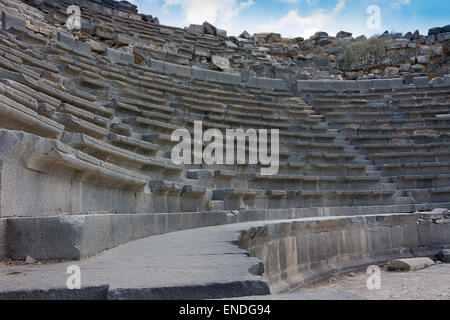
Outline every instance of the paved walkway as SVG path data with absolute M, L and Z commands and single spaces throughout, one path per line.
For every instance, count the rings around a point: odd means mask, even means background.
M 232 244 L 238 237 L 238 231 L 260 223 L 251 222 L 239 224 L 188 230 L 150 237 L 125 244 L 84 260 L 59 263 L 0 266 L 0 298 L 11 298 L 11 292 L 18 291 L 16 297 L 26 296 L 37 290 L 50 290 L 65 291 L 67 277 L 67 266 L 76 265 L 81 268 L 81 285 L 87 291 L 80 296 L 89 297 L 99 291 L 101 286 L 109 285 L 109 298 L 169 298 L 174 297 L 191 299 L 231 297 L 241 292 L 267 294 L 268 286 L 263 277 L 250 274 L 248 270 L 259 263 L 258 259 L 249 257 L 245 251 Z
M 24 265 L 23 263 L 0 265 L 0 299 L 150 299 L 217 299 L 249 296 L 244 299 L 291 300 L 315 300 L 325 299 L 338 300 L 370 298 L 350 287 L 320 287 L 313 292 L 309 290 L 289 295 L 270 295 L 268 283 L 262 276 L 249 273 L 250 269 L 257 270 L 260 263 L 258 259 L 249 257 L 246 251 L 239 248 L 231 243 L 238 239 L 240 231 L 263 225 L 286 222 L 312 220 L 330 219 L 332 217 L 317 217 L 289 220 L 265 221 L 244 223 L 187 230 L 150 237 L 125 244 L 84 260 Z M 68 277 L 67 268 L 72 265 L 80 266 L 82 290 L 68 290 L 66 284 Z
M 329 216 L 288 220 L 264 221 L 251 222 L 188 230 L 150 237 L 125 244 L 84 260 L 25 265 L 21 263 L 0 265 L 0 299 L 46 299 L 50 298 L 79 299 L 207 299 L 265 295 L 270 294 L 268 283 L 262 276 L 251 274 L 248 269 L 257 270 L 260 263 L 258 259 L 249 257 L 246 251 L 239 248 L 231 243 L 239 238 L 239 231 L 263 225 L 299 220 L 312 220 L 329 219 Z M 68 290 L 66 284 L 68 277 L 67 268 L 72 265 L 80 266 L 82 290 Z M 329 298 L 342 296 L 341 292 L 334 295 L 327 294 Z M 281 296 L 271 296 L 266 299 L 279 299 Z M 298 299 L 309 299 L 309 296 L 298 297 Z

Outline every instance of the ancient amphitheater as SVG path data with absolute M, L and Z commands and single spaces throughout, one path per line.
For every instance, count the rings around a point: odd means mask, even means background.
M 0 35 L 0 258 L 7 262 L 0 269 L 0 298 L 96 298 L 193 299 L 224 298 L 287 293 L 314 282 L 396 258 L 423 256 L 433 257 L 450 245 L 450 159 L 450 26 L 431 29 L 429 34 L 381 35 L 386 56 L 353 63 L 341 59 L 346 46 L 366 40 L 341 31 L 335 38 L 319 32 L 310 39 L 285 39 L 276 34 L 230 36 L 207 23 L 182 29 L 160 25 L 157 18 L 140 14 L 131 3 L 108 0 L 0 0 L 2 28 Z M 273 176 L 260 173 L 264 163 L 216 164 L 175 164 L 172 160 L 173 132 L 183 127 L 193 133 L 196 121 L 202 121 L 203 129 L 279 129 L 279 172 Z M 66 27 L 68 5 L 81 6 L 81 31 L 70 33 Z M 66 289 L 67 266 L 78 265 L 82 272 L 82 290 Z M 25 259 L 40 263 L 14 264 Z M 243 151 L 252 153 L 251 145 Z

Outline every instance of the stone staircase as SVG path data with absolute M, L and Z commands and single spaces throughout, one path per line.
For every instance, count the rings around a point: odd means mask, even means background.
M 302 96 L 314 106 L 317 112 L 323 115 L 331 127 L 338 129 L 354 150 L 371 165 L 368 169 L 372 175 L 380 176 L 383 182 L 390 184 L 396 188 L 397 201 L 404 201 L 406 203 L 445 202 L 449 199 L 448 191 L 449 183 L 447 177 L 449 118 L 448 96 L 450 91 L 448 85 L 444 84 L 439 86 L 430 87 L 406 86 L 389 90 L 369 90 L 368 92 L 356 91 L 302 90 Z

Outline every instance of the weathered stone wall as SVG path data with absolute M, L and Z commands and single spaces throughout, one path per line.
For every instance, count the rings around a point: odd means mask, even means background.
M 211 70 L 207 70 L 196 67 L 183 66 L 167 62 L 150 59 L 149 62 L 151 69 L 158 72 L 164 72 L 168 74 L 189 78 L 194 80 L 207 81 L 223 84 L 245 84 L 250 87 L 266 89 L 285 90 L 289 87 L 283 80 L 259 77 L 255 77 L 255 76 L 247 78 L 240 74 L 225 72 L 220 72 Z
M 77 4 L 83 8 L 81 33 L 78 37 L 82 44 L 91 49 L 94 55 L 105 55 L 127 62 L 134 60 L 141 65 L 147 65 L 150 58 L 186 66 L 194 66 L 201 69 L 232 72 L 247 77 L 258 77 L 282 79 L 286 81 L 321 79 L 353 80 L 358 79 L 378 79 L 405 76 L 427 76 L 431 78 L 448 74 L 449 70 L 450 26 L 429 29 L 428 35 L 421 35 L 418 31 L 404 34 L 386 32 L 379 36 L 368 39 L 363 36 L 353 38 L 351 33 L 342 31 L 334 36 L 319 31 L 308 39 L 298 37 L 293 39 L 283 38 L 281 34 L 268 32 L 251 35 L 245 32 L 238 36 L 227 36 L 226 32 L 218 29 L 207 22 L 202 25 L 191 25 L 183 29 L 169 26 L 160 26 L 158 19 L 148 15 L 138 14 L 135 6 L 126 2 L 104 1 L 76 1 L 64 0 L 28 1 L 31 7 L 13 0 L 5 1 L 5 7 L 0 3 L 0 11 L 6 10 L 27 22 L 25 27 L 52 39 L 58 38 L 58 32 L 66 30 L 65 25 L 68 16 L 65 10 L 68 5 Z M 128 25 L 123 21 L 128 18 Z
M 297 94 L 301 94 L 303 90 L 333 90 L 337 91 L 356 90 L 386 90 L 406 88 L 421 88 L 436 87 L 450 85 L 450 76 L 445 76 L 443 77 L 435 78 L 430 81 L 428 77 L 399 78 L 389 79 L 358 80 L 297 80 L 296 85 Z
M 269 225 L 242 232 L 238 245 L 242 248 L 248 249 L 251 255 L 262 260 L 265 266 L 265 277 L 270 281 L 272 293 L 291 291 L 299 287 L 339 273 L 352 271 L 365 266 L 383 263 L 392 258 L 410 257 L 415 254 L 428 255 L 436 253 L 438 249 L 450 245 L 450 214 L 418 214 L 399 214 L 371 216 L 316 218 L 306 221 L 296 221 Z
M 60 143 L 50 139 L 41 138 L 37 136 L 16 131 L 1 130 L 0 135 L 2 143 L 1 154 L 1 194 L 0 217 L 28 217 L 91 213 L 102 213 L 106 212 L 123 213 L 137 212 L 145 202 L 139 195 L 144 193 L 145 178 L 137 174 L 133 177 L 129 177 L 121 172 L 115 171 L 113 166 L 97 163 L 91 168 L 93 160 L 77 152 L 72 153 Z
M 7 258 L 7 250 L 6 231 L 6 221 L 2 219 L 0 219 L 0 259 L 4 259 Z

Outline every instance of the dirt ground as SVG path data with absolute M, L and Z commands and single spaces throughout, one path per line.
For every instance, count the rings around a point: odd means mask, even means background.
M 361 272 L 330 279 L 326 282 L 320 283 L 313 286 L 299 290 L 299 292 L 309 292 L 317 290 L 344 290 L 370 300 L 450 300 L 450 264 L 437 264 L 428 268 L 414 272 L 390 272 L 381 267 L 381 289 L 369 290 L 367 286 L 367 280 L 370 275 L 365 272 Z

